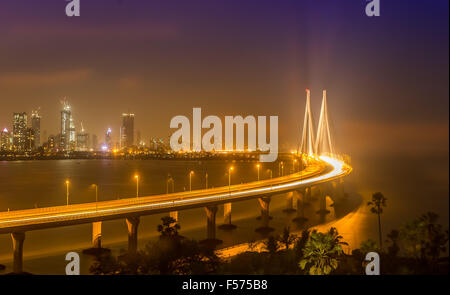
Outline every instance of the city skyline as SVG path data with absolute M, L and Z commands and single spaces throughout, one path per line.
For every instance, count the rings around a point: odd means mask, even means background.
M 36 8 L 17 2 L 7 1 L 0 12 L 0 31 L 7 45 L 0 49 L 2 72 L 0 76 L 1 100 L 0 127 L 10 126 L 11 114 L 18 111 L 30 111 L 41 105 L 42 130 L 47 130 L 48 135 L 59 133 L 59 120 L 60 98 L 67 96 L 73 107 L 72 111 L 78 122 L 102 141 L 108 126 L 117 137 L 121 128 L 120 114 L 130 111 L 136 115 L 135 126 L 144 140 L 154 137 L 166 139 L 170 134 L 169 121 L 176 114 L 188 114 L 193 107 L 201 107 L 205 114 L 224 115 L 279 115 L 279 132 L 280 150 L 297 146 L 301 139 L 290 136 L 301 129 L 295 117 L 303 110 L 304 88 L 311 88 L 313 116 L 317 119 L 319 115 L 321 89 L 328 89 L 330 109 L 336 110 L 331 119 L 338 142 L 336 148 L 361 157 L 371 152 L 383 155 L 393 152 L 415 154 L 447 151 L 448 117 L 448 72 L 448 30 L 445 15 L 447 1 L 438 1 L 433 5 L 400 1 L 384 3 L 386 14 L 380 18 L 368 18 L 361 3 L 343 3 L 338 5 L 330 1 L 311 4 L 304 2 L 293 3 L 286 1 L 274 6 L 269 2 L 243 5 L 237 1 L 218 4 L 204 2 L 193 6 L 177 2 L 187 13 L 175 14 L 172 4 L 125 1 L 108 5 L 101 1 L 83 3 L 85 14 L 80 18 L 68 19 L 64 13 L 64 1 L 49 1 Z M 93 24 L 100 21 L 103 26 L 93 29 Z M 105 5 L 111 10 L 106 14 L 102 12 Z

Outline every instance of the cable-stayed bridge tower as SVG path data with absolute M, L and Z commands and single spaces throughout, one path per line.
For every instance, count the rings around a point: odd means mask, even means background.
M 329 153 L 333 154 L 334 152 L 331 139 L 331 134 L 329 125 L 327 105 L 327 101 L 326 90 L 323 90 L 323 97 L 318 126 L 317 132 L 317 136 L 315 142 L 315 153 L 319 155 L 325 153 Z
M 306 88 L 306 103 L 304 121 L 300 151 L 303 154 L 309 155 L 313 155 L 315 153 L 314 134 L 313 120 L 312 117 L 310 101 L 310 90 Z

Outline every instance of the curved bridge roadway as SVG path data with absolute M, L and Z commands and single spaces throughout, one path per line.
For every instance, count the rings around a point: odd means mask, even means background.
M 23 243 L 26 231 L 88 223 L 96 223 L 108 220 L 126 218 L 128 226 L 129 243 L 135 250 L 137 246 L 137 226 L 139 222 L 139 216 L 184 210 L 194 208 L 207 207 L 208 231 L 212 229 L 215 237 L 215 210 L 212 215 L 214 219 L 211 226 L 209 206 L 218 209 L 216 205 L 251 199 L 269 197 L 273 195 L 301 189 L 340 178 L 349 174 L 353 168 L 335 157 L 322 156 L 318 158 L 311 157 L 309 161 L 310 165 L 300 172 L 277 178 L 211 189 L 196 190 L 191 192 L 185 192 L 126 199 L 88 203 L 4 212 L 0 213 L 0 234 L 12 233 L 14 256 L 14 273 L 22 272 Z
M 139 216 L 187 209 L 238 201 L 292 191 L 297 189 L 330 181 L 348 175 L 351 171 L 351 167 L 343 162 L 334 158 L 322 156 L 301 172 L 281 177 L 243 184 L 210 189 L 195 190 L 195 191 L 117 200 L 94 203 L 89 203 L 33 209 L 21 210 L 0 213 L 0 234 L 4 233 L 23 232 L 40 229 L 116 219 L 132 216 Z

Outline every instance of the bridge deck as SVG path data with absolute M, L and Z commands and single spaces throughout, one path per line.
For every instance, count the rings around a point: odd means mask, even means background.
M 299 188 L 316 184 L 342 177 L 351 172 L 351 167 L 340 161 L 329 157 L 321 157 L 320 159 L 312 160 L 310 165 L 301 172 L 271 179 L 211 189 L 196 190 L 191 192 L 184 192 L 125 199 L 79 204 L 13 211 L 0 213 L 0 234 L 33 230 L 116 219 L 132 216 L 138 216 L 203 207 L 208 205 L 239 201 L 262 196 L 291 191 Z

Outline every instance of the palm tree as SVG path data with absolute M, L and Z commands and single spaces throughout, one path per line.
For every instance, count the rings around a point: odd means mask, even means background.
M 380 249 L 382 249 L 382 240 L 381 219 L 381 215 L 383 212 L 383 208 L 381 207 L 386 207 L 386 202 L 387 200 L 382 193 L 378 192 L 372 195 L 372 201 L 368 202 L 367 204 L 368 206 L 372 206 L 371 208 L 371 212 L 375 214 L 377 214 L 378 218 L 379 238 Z
M 268 251 L 271 256 L 275 254 L 278 250 L 279 248 L 278 241 L 273 236 L 269 236 L 267 240 L 264 242 L 266 250 Z
M 278 240 L 283 244 L 285 245 L 286 250 L 288 250 L 290 245 L 295 242 L 295 241 L 297 238 L 297 236 L 290 233 L 290 227 L 285 227 L 283 231 L 283 234 L 279 236 Z
M 336 229 L 332 228 L 328 233 L 321 233 L 316 230 L 312 231 L 310 235 L 310 238 L 307 242 L 303 250 L 303 259 L 300 260 L 299 267 L 304 270 L 308 267 L 308 273 L 312 275 L 329 275 L 333 270 L 337 269 L 339 261 L 338 258 L 343 252 L 341 245 L 346 243 L 340 241 L 342 237 L 338 235 Z

